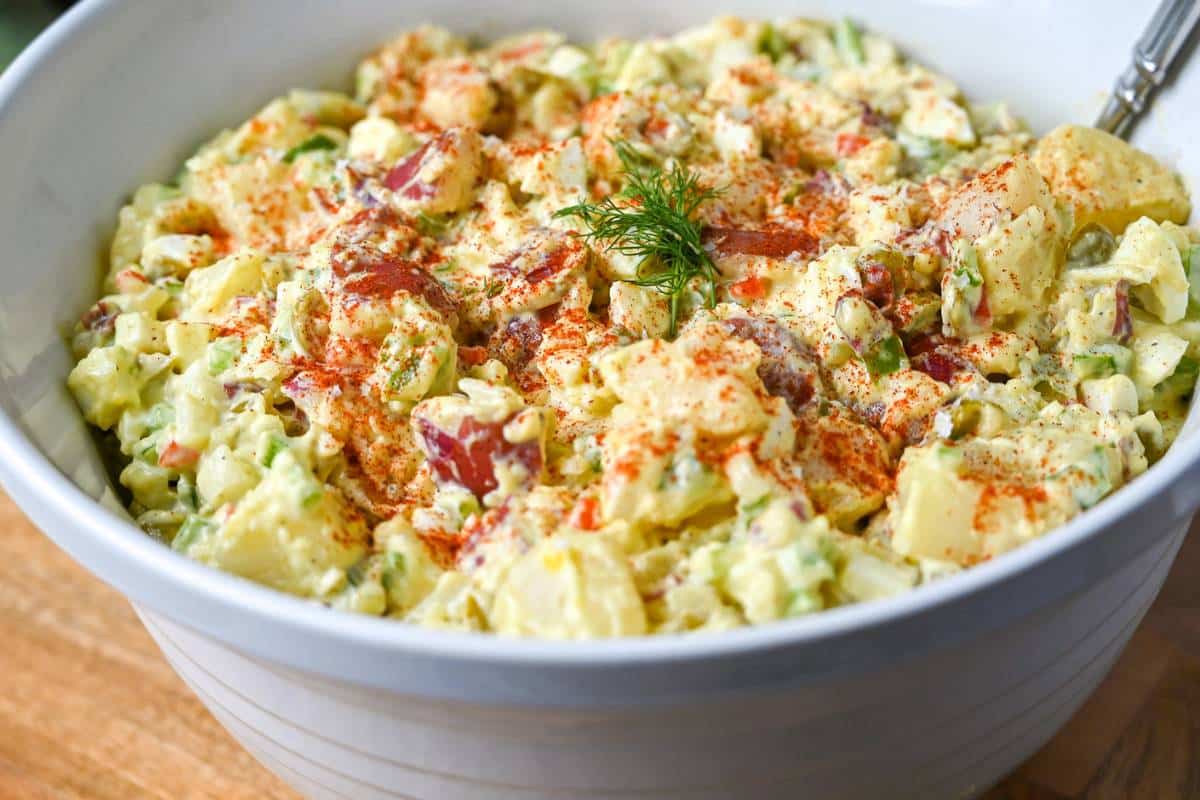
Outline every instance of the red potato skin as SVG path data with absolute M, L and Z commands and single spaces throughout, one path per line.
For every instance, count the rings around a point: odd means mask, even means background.
M 820 243 L 816 238 L 804 231 L 781 228 L 754 230 L 711 226 L 706 228 L 702 234 L 704 243 L 720 256 L 740 255 L 761 256 L 776 258 L 784 258 L 796 252 L 809 257 L 818 253 Z
M 525 467 L 531 483 L 537 480 L 543 470 L 543 457 L 540 444 L 537 440 L 513 444 L 504 438 L 503 429 L 508 420 L 491 423 L 482 422 L 470 416 L 464 417 L 455 431 L 444 430 L 425 418 L 414 416 L 418 440 L 438 481 L 443 484 L 455 484 L 468 489 L 479 499 L 499 486 L 494 471 L 498 464 L 517 462 Z
M 784 399 L 793 412 L 797 413 L 813 399 L 817 392 L 817 373 L 811 354 L 791 333 L 770 321 L 752 317 L 726 319 L 721 325 L 734 337 L 755 342 L 763 355 L 757 371 L 767 393 Z
M 383 183 L 388 189 L 395 191 L 412 200 L 421 200 L 433 193 L 433 187 L 414 180 L 424 160 L 437 143 L 437 138 L 423 145 L 400 162 L 388 172 L 384 178 Z

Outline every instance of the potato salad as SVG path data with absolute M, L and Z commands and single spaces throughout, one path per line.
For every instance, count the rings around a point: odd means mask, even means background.
M 731 629 L 891 596 L 1002 554 L 1050 531 L 1134 479 L 1169 447 L 1187 411 L 1200 361 L 1200 233 L 1185 226 L 1191 207 L 1181 179 L 1160 161 L 1099 130 L 1066 124 L 1038 138 L 1005 106 L 969 103 L 956 86 L 851 22 L 718 20 L 671 37 L 578 44 L 540 30 L 480 46 L 434 26 L 403 33 L 359 65 L 354 93 L 294 90 L 201 147 L 171 182 L 141 187 L 119 213 L 101 298 L 76 324 L 70 386 L 86 419 L 112 443 L 130 512 L 144 529 L 190 559 L 335 608 L 439 628 L 570 639 Z

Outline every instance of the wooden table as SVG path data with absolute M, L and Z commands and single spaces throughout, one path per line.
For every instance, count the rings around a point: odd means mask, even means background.
M 239 748 L 171 671 L 121 596 L 85 572 L 33 528 L 5 495 L 0 495 L 0 798 L 119 800 L 203 798 L 272 800 L 296 796 Z M 1192 535 L 1183 550 L 1163 592 L 1107 681 L 1055 740 L 989 795 L 987 800 L 1057 800 L 1061 798 L 1200 798 L 1200 536 Z

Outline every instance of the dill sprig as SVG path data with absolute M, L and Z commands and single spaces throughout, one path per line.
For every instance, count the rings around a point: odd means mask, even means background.
M 625 184 L 621 191 L 594 203 L 581 203 L 557 210 L 555 217 L 579 217 L 589 231 L 581 235 L 592 244 L 626 255 L 640 258 L 634 283 L 653 288 L 667 296 L 670 310 L 669 336 L 675 337 L 681 302 L 693 278 L 701 278 L 707 307 L 715 306 L 718 271 L 702 242 L 701 224 L 693 218 L 701 204 L 718 196 L 719 191 L 702 187 L 696 177 L 676 162 L 668 172 L 648 163 L 626 142 L 612 142 L 622 165 Z

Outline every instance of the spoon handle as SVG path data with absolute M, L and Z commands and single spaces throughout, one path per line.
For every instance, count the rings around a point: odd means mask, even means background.
M 1200 18 L 1200 2 L 1196 0 L 1163 0 L 1134 48 L 1131 64 L 1120 76 L 1104 109 L 1095 123 L 1096 127 L 1123 138 L 1127 137 L 1133 124 L 1145 109 L 1154 90 L 1164 82 L 1171 66 Z

